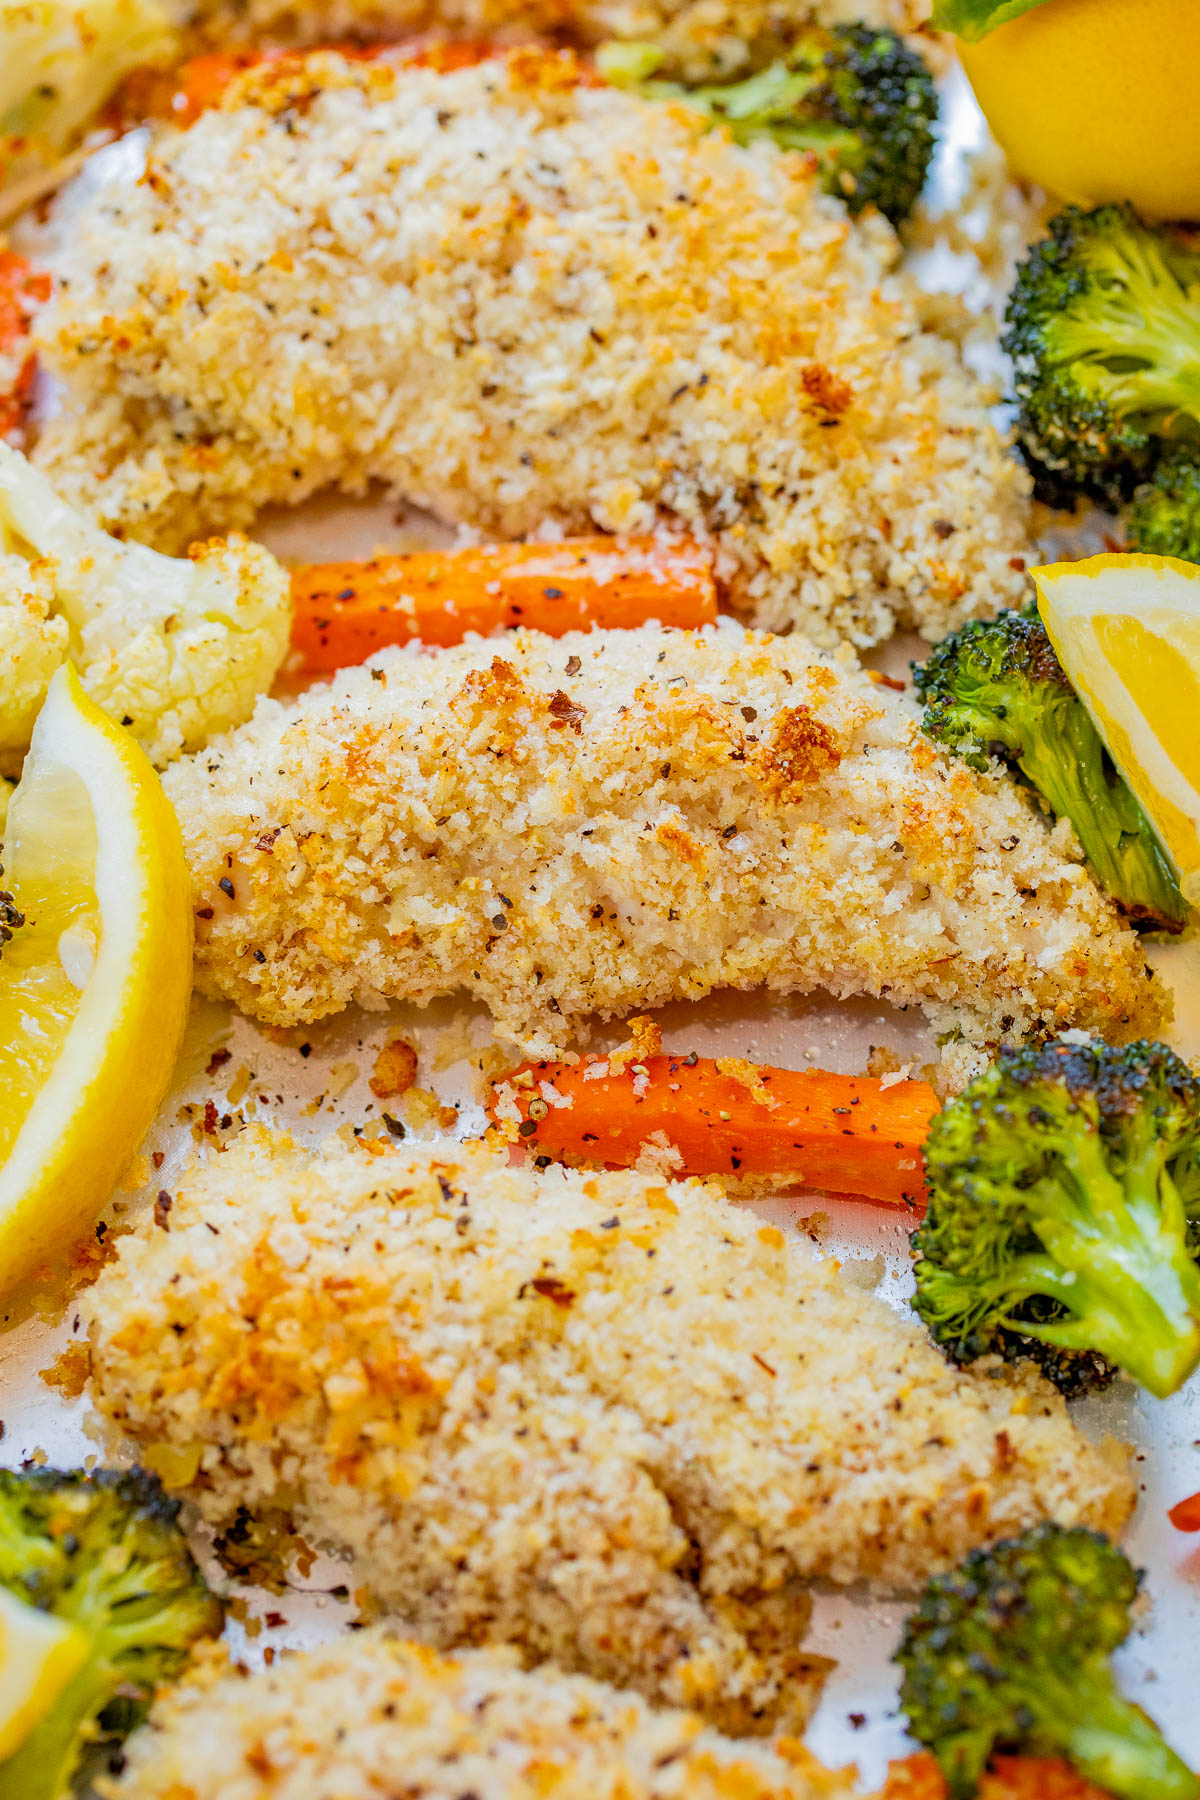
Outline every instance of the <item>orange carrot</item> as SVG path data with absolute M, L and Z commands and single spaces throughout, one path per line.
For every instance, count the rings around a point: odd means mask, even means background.
M 1169 1511 L 1168 1516 L 1170 1523 L 1178 1530 L 1185 1532 L 1200 1532 L 1200 1491 L 1180 1502 Z
M 1025 1756 L 998 1756 L 981 1781 L 976 1800 L 1108 1800 L 1107 1791 L 1096 1788 L 1062 1759 Z M 890 1764 L 887 1781 L 878 1800 L 948 1800 L 949 1790 L 934 1757 L 923 1752 Z
M 49 298 L 50 276 L 33 272 L 27 260 L 11 251 L 0 252 L 0 353 L 7 355 L 17 352 L 28 338 L 31 319 L 37 304 Z M 23 422 L 31 399 L 36 369 L 32 351 L 28 351 L 18 363 L 16 376 L 7 391 L 0 394 L 0 435 L 9 433 Z
M 294 611 L 292 641 L 310 670 L 329 670 L 360 662 L 382 647 L 417 640 L 440 647 L 460 642 L 469 631 L 487 635 L 521 624 L 556 635 L 591 627 L 632 627 L 655 617 L 665 624 L 694 627 L 716 619 L 716 593 L 710 554 L 694 543 L 666 544 L 652 538 L 624 540 L 596 537 L 552 543 L 514 543 L 441 553 L 432 552 L 298 568 L 291 574 Z
M 308 53 L 278 46 L 203 53 L 185 61 L 175 70 L 136 69 L 123 83 L 106 116 L 117 129 L 125 130 L 150 118 L 172 118 L 185 127 L 219 103 L 234 79 L 245 71 L 270 63 L 296 59 Z M 505 54 L 507 48 L 489 40 L 447 40 L 428 34 L 370 44 L 335 42 L 319 47 L 356 61 L 382 60 L 401 65 L 430 67 L 444 74 Z M 597 84 L 595 77 L 584 77 L 590 86 Z
M 903 1079 L 884 1086 L 880 1080 L 823 1072 L 778 1069 L 732 1060 L 656 1054 L 637 1061 L 590 1056 L 576 1063 L 528 1063 L 496 1084 L 491 1103 L 492 1119 L 512 1118 L 511 1104 L 516 1103 L 521 1141 L 534 1153 L 558 1161 L 620 1167 L 633 1165 L 647 1139 L 674 1146 L 681 1158 L 671 1173 L 768 1177 L 912 1208 L 925 1203 L 921 1148 L 939 1101 L 928 1083 Z

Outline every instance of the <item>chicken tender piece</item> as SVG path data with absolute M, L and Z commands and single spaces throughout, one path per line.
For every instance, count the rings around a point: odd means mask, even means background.
M 376 480 L 448 520 L 506 539 L 555 528 L 640 534 L 669 526 L 715 544 L 734 606 L 758 626 L 868 644 L 909 623 L 936 638 L 965 617 L 1023 597 L 1028 479 L 987 419 L 986 394 L 951 341 L 921 323 L 925 301 L 907 277 L 889 272 L 898 244 L 881 218 L 851 225 L 802 155 L 734 144 L 691 110 L 577 82 L 570 58 L 529 51 L 450 74 L 315 55 L 270 65 L 236 82 L 225 102 L 186 131 L 160 130 L 141 183 L 116 180 L 79 210 L 54 257 L 57 291 L 36 326 L 39 354 L 66 386 L 66 409 L 43 436 L 38 458 L 64 490 L 118 529 L 169 550 L 207 530 L 247 525 L 261 506 Z
M 702 1183 L 662 1184 L 642 1174 L 519 1169 L 478 1145 L 329 1147 L 316 1155 L 260 1129 L 184 1179 L 164 1230 L 144 1221 L 82 1299 L 99 1427 L 112 1447 L 127 1441 L 215 1526 L 286 1512 L 305 1538 L 349 1553 L 354 1576 L 435 1647 L 509 1641 L 524 1653 L 696 1710 L 735 1735 L 798 1726 L 817 1682 L 802 1653 L 810 1578 L 908 1588 L 981 1544 L 1048 1517 L 1119 1533 L 1134 1499 L 1124 1454 L 1080 1437 L 1056 1394 L 1033 1373 L 1012 1382 L 953 1369 L 913 1324 L 853 1286 L 799 1234 L 784 1235 Z
M 873 683 L 850 656 L 827 657 L 797 638 L 767 639 L 728 623 L 696 633 L 646 628 L 551 637 L 529 632 L 433 652 L 391 651 L 288 704 L 261 702 L 253 722 L 167 774 L 190 865 L 198 920 L 197 982 L 273 1026 L 313 1021 L 350 1006 L 467 992 L 491 1008 L 498 1035 L 533 1057 L 562 1054 L 593 1014 L 612 1016 L 729 987 L 881 997 L 923 1007 L 940 1030 L 959 1028 L 978 1044 L 1042 1028 L 1086 1027 L 1114 1040 L 1156 1031 L 1167 1005 L 1138 944 L 1086 870 L 1068 825 L 1053 829 L 1008 775 L 980 776 L 927 743 L 913 702 Z
M 376 1630 L 285 1659 L 250 1677 L 230 1668 L 222 1650 L 208 1649 L 183 1684 L 159 1698 L 145 1727 L 126 1743 L 121 1778 L 99 1786 L 111 1800 L 163 1800 L 171 1794 L 202 1800 L 361 1800 L 388 1793 L 412 1800 L 458 1800 L 465 1791 L 482 1800 L 544 1800 L 550 1770 L 557 1800 L 849 1800 L 858 1790 L 850 1775 L 825 1770 L 793 1739 L 771 1746 L 719 1737 L 692 1712 L 651 1710 L 639 1696 L 547 1668 L 525 1673 L 502 1651 L 468 1651 L 452 1661 Z
M 0 665 L 0 773 L 18 769 L 52 674 L 67 659 L 77 665 L 84 688 L 107 714 L 129 728 L 158 767 L 249 717 L 257 697 L 269 687 L 287 648 L 291 616 L 289 578 L 263 548 L 238 538 L 195 545 L 186 560 L 170 559 L 140 545 L 118 543 L 61 500 L 46 479 L 17 452 L 0 444 Z
M 672 67 L 693 78 L 736 73 L 789 47 L 798 31 L 813 22 L 830 26 L 860 21 L 911 35 L 928 26 L 929 0 L 336 0 L 330 5 L 293 0 L 205 0 L 192 17 L 192 31 L 212 42 L 327 44 L 346 37 L 380 38 L 445 26 L 476 38 L 534 32 L 590 46 L 611 38 L 652 39 L 664 46 Z

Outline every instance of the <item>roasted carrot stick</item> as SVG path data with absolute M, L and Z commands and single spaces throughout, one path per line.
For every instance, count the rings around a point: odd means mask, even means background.
M 31 350 L 20 358 L 20 347 L 28 338 L 31 319 L 36 305 L 50 297 L 50 277 L 33 271 L 25 258 L 8 251 L 0 252 L 0 354 L 11 356 L 16 353 L 16 375 L 6 391 L 0 393 L 0 435 L 9 433 L 23 422 L 30 402 L 35 376 L 35 360 Z
M 1200 1532 L 1200 1492 L 1180 1502 L 1169 1511 L 1168 1518 L 1175 1529 L 1185 1532 Z
M 490 1112 L 497 1123 L 519 1114 L 519 1137 L 532 1152 L 560 1161 L 622 1167 L 634 1163 L 647 1139 L 676 1148 L 682 1160 L 672 1166 L 672 1174 L 768 1177 L 912 1208 L 925 1203 L 921 1148 L 938 1102 L 931 1086 L 918 1080 L 882 1081 L 818 1071 L 791 1071 L 729 1060 L 659 1054 L 635 1062 L 591 1056 L 576 1063 L 529 1063 L 501 1080 L 494 1088 Z
M 485 635 L 522 624 L 556 635 L 591 627 L 632 627 L 654 617 L 665 624 L 694 627 L 716 619 L 716 593 L 710 554 L 693 543 L 667 544 L 652 538 L 624 540 L 596 537 L 549 543 L 518 543 L 305 567 L 293 570 L 293 644 L 310 670 L 330 670 L 360 662 L 380 648 L 414 640 L 441 647 L 459 642 L 469 631 Z
M 106 116 L 117 129 L 125 130 L 150 118 L 171 118 L 184 127 L 191 124 L 206 111 L 218 105 L 234 79 L 248 69 L 301 56 L 306 53 L 279 47 L 248 47 L 242 50 L 206 52 L 189 59 L 173 70 L 137 69 L 124 81 Z M 353 60 L 383 60 L 397 64 L 427 66 L 445 74 L 505 54 L 505 47 L 484 39 L 445 40 L 428 34 L 364 45 L 339 41 L 319 47 Z M 589 85 L 598 84 L 598 77 L 590 76 Z
M 982 1778 L 976 1800 L 1109 1800 L 1107 1792 L 1092 1785 L 1062 1759 L 1025 1756 L 1000 1756 Z M 879 1800 L 948 1800 L 949 1789 L 932 1755 L 923 1752 L 890 1764 L 888 1777 Z

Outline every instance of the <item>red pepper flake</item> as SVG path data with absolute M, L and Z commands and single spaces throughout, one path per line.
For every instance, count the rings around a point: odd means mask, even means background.
M 206 1067 L 206 1073 L 212 1077 L 224 1064 L 231 1060 L 232 1052 L 227 1048 L 218 1048 L 213 1053 Z
M 206 1135 L 215 1136 L 218 1128 L 218 1112 L 215 1103 L 210 1099 L 205 1104 L 203 1124 L 202 1129 Z
M 153 1217 L 155 1225 L 165 1231 L 170 1232 L 169 1217 L 173 1204 L 173 1199 L 168 1190 L 160 1190 L 155 1201 Z
M 1169 1522 L 1178 1530 L 1185 1532 L 1200 1532 L 1200 1491 L 1180 1502 L 1168 1512 Z
M 575 1298 L 575 1292 L 555 1277 L 541 1277 L 533 1280 L 530 1285 L 537 1294 L 550 1300 L 555 1305 L 565 1309 L 569 1308 Z

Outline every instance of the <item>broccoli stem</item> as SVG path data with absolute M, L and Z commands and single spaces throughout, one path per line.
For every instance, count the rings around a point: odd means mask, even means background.
M 1179 929 L 1188 917 L 1172 868 L 1137 798 L 1120 777 L 1084 704 L 1079 701 L 1056 709 L 1056 731 L 1026 733 L 1017 755 L 1018 765 L 1031 784 L 1043 794 L 1056 816 L 1069 818 L 1099 882 L 1133 917 Z
M 1097 1659 L 1086 1685 L 1076 1682 L 1057 1697 L 1056 1719 L 1062 1721 L 1060 1747 L 1081 1775 L 1123 1800 L 1196 1800 L 1198 1779 L 1166 1743 L 1142 1710 L 1119 1695 L 1111 1679 L 1107 1659 Z
M 1069 1309 L 1064 1319 L 1037 1325 L 1009 1318 L 1012 1328 L 1062 1349 L 1097 1349 L 1160 1398 L 1172 1394 L 1200 1363 L 1200 1270 L 1190 1254 L 1185 1213 L 1177 1189 L 1153 1144 L 1146 1144 L 1127 1170 L 1125 1186 L 1111 1174 L 1098 1133 L 1074 1142 L 1074 1175 L 1038 1183 L 1028 1192 L 1033 1224 L 1051 1260 L 1025 1259 L 1029 1292 L 1046 1292 Z

